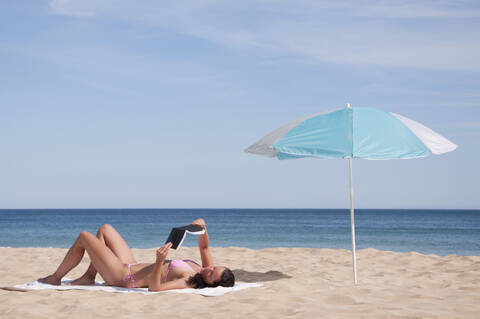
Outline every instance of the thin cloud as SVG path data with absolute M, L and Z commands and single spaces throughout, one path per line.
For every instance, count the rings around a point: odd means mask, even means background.
M 452 70 L 480 70 L 480 46 L 478 41 L 480 28 L 476 19 L 465 19 L 480 17 L 480 10 L 469 2 L 425 1 L 342 1 L 249 1 L 227 2 L 213 0 L 172 2 L 112 0 L 100 2 L 89 0 L 52 0 L 49 5 L 53 13 L 73 16 L 106 15 L 133 22 L 171 30 L 210 41 L 221 45 L 252 50 L 262 50 L 274 54 L 286 54 L 322 62 L 352 65 L 371 65 Z
M 77 17 L 85 17 L 92 16 L 98 13 L 97 8 L 94 7 L 92 2 L 86 1 L 82 3 L 77 1 L 67 0 L 51 0 L 49 4 L 50 8 L 52 12 L 59 15 L 63 15 Z
M 480 17 L 480 11 L 475 5 L 475 1 L 452 1 L 430 0 L 418 1 L 406 0 L 402 1 L 390 0 L 375 1 L 371 0 L 351 0 L 347 1 L 325 0 L 300 0 L 293 2 L 285 0 L 246 0 L 241 2 L 212 0 L 194 1 L 184 1 L 180 3 L 173 1 L 165 1 L 160 3 L 156 1 L 112 0 L 105 0 L 101 2 L 94 0 L 50 0 L 49 5 L 53 12 L 59 14 L 77 16 L 100 14 L 108 12 L 114 12 L 118 9 L 126 8 L 143 10 L 149 8 L 158 11 L 166 9 L 166 11 L 189 12 L 205 10 L 221 10 L 225 11 L 244 8 L 244 9 L 255 8 L 253 11 L 269 13 L 286 13 L 299 16 L 318 16 L 320 11 L 330 11 L 326 13 L 341 13 L 347 16 L 381 17 L 396 18 L 433 18 Z

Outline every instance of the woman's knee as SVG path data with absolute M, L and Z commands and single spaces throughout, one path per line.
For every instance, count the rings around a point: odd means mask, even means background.
M 79 235 L 77 240 L 81 242 L 83 242 L 93 235 L 87 231 L 81 231 Z
M 100 226 L 98 230 L 98 233 L 106 233 L 114 229 L 110 224 L 104 224 Z

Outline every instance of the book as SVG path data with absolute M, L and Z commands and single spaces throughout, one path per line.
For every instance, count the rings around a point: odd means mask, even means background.
M 165 243 L 171 242 L 172 244 L 172 249 L 176 249 L 181 246 L 185 238 L 187 233 L 195 235 L 201 235 L 205 233 L 205 229 L 203 229 L 200 225 L 196 225 L 190 224 L 190 225 L 172 228 L 172 229 Z

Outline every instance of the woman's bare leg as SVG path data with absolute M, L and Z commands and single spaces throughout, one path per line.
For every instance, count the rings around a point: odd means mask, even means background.
M 98 271 L 108 285 L 112 285 L 119 284 L 124 275 L 125 267 L 122 261 L 98 238 L 87 232 L 81 232 L 74 244 L 67 253 L 65 257 L 57 269 L 52 275 L 39 279 L 40 282 L 58 285 L 61 283 L 61 279 L 71 270 L 78 265 L 83 257 L 85 250 L 88 254 L 96 271 Z
M 130 248 L 122 237 L 115 229 L 112 225 L 104 224 L 98 229 L 97 233 L 97 237 L 120 259 L 122 263 L 135 264 L 136 261 Z M 75 280 L 69 283 L 69 285 L 90 285 L 94 284 L 97 272 L 92 262 L 91 262 L 86 272 L 82 276 Z

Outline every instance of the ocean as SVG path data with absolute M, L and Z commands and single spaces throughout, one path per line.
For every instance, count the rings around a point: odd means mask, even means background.
M 1 209 L 0 214 L 0 247 L 54 247 L 69 248 L 80 231 L 86 230 L 95 234 L 98 227 L 106 223 L 113 225 L 122 235 L 131 247 L 140 248 L 153 248 L 163 245 L 172 227 L 185 225 L 198 217 L 205 218 L 210 237 L 210 245 L 219 247 L 240 246 L 256 249 L 271 247 L 303 247 L 341 249 L 351 249 L 350 221 L 349 210 L 345 209 L 25 209 L 19 210 Z M 357 249 L 371 248 L 401 252 L 415 251 L 426 254 L 434 254 L 443 256 L 451 254 L 464 255 L 480 255 L 480 210 L 403 210 L 381 209 L 356 209 L 355 214 Z M 189 234 L 182 245 L 189 246 L 196 246 L 196 237 Z

